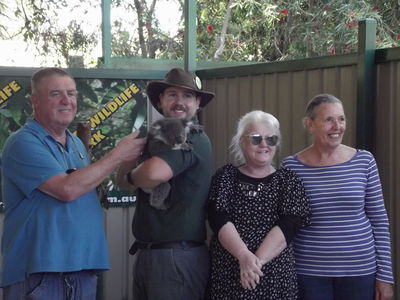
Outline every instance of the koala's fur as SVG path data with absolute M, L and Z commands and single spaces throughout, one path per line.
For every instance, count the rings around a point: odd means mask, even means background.
M 192 150 L 192 145 L 187 142 L 187 134 L 192 130 L 200 131 L 203 128 L 199 125 L 195 125 L 190 121 L 180 119 L 168 118 L 164 118 L 158 120 L 152 124 L 148 131 L 146 143 L 143 154 L 143 158 L 146 159 L 163 151 L 180 150 L 188 151 Z M 149 190 L 144 191 L 150 194 L 150 205 L 159 209 L 167 209 L 168 205 L 164 202 L 170 191 L 170 184 L 167 182 L 161 184 L 154 188 Z
M 191 150 L 192 146 L 186 142 L 187 135 L 191 129 L 192 123 L 193 122 L 185 120 L 170 118 L 164 118 L 158 120 L 152 124 L 148 132 L 147 137 L 147 141 L 144 153 L 151 156 L 163 151 L 176 150 Z

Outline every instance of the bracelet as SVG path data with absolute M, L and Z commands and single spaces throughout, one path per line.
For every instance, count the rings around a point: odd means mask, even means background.
M 132 185 L 134 185 L 134 183 L 131 176 L 131 171 L 129 171 L 126 175 L 127 182 Z

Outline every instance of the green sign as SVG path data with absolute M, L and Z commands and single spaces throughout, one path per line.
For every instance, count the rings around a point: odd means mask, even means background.
M 69 129 L 75 133 L 78 122 L 89 122 L 91 134 L 90 143 L 92 161 L 99 159 L 114 147 L 117 141 L 128 134 L 134 129 L 139 129 L 143 137 L 147 131 L 147 99 L 144 93 L 147 82 L 143 80 L 111 79 L 76 79 L 78 94 L 78 114 Z M 0 76 L 0 153 L 7 138 L 11 133 L 19 129 L 32 114 L 32 109 L 30 99 L 30 77 L 12 77 Z M 98 188 L 103 207 L 130 206 L 135 204 L 136 196 L 118 189 L 114 183 L 114 173 Z M 2 203 L 0 193 L 0 208 Z

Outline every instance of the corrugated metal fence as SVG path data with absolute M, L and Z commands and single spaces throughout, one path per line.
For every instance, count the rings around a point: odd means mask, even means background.
M 340 66 L 323 69 L 267 73 L 269 69 L 266 65 L 266 74 L 241 76 L 228 76 L 224 78 L 209 78 L 204 81 L 205 89 L 215 91 L 216 97 L 207 107 L 203 113 L 203 117 L 207 132 L 213 141 L 214 156 L 217 167 L 230 159 L 227 147 L 236 128 L 237 122 L 240 116 L 247 112 L 257 109 L 263 110 L 276 116 L 280 120 L 283 139 L 283 144 L 278 159 L 300 150 L 310 143 L 308 135 L 302 127 L 302 120 L 306 103 L 316 94 L 324 92 L 333 94 L 340 98 L 344 103 L 346 114 L 349 121 L 345 142 L 350 145 L 355 146 L 356 141 L 355 122 L 351 121 L 356 119 L 356 65 L 351 66 Z
M 392 245 L 392 255 L 395 266 L 396 274 L 396 295 L 395 299 L 400 299 L 400 287 L 398 283 L 400 279 L 400 179 L 400 162 L 399 158 L 400 150 L 400 58 L 398 55 L 397 60 L 378 64 L 377 71 L 377 85 L 376 122 L 376 133 L 374 137 L 377 161 L 379 168 L 385 197 L 385 201 L 391 223 Z

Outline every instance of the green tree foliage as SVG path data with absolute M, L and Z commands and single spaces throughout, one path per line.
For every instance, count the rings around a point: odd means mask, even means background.
M 366 18 L 374 18 L 377 22 L 377 48 L 383 48 L 399 46 L 400 36 L 399 13 L 400 9 L 399 0 L 338 0 L 332 1 L 310 0 L 197 0 L 197 60 L 248 61 L 273 61 L 354 52 L 357 47 L 358 20 Z M 7 27 L 5 16 L 13 16 L 20 21 L 19 29 L 14 31 L 36 47 L 41 56 L 57 57 L 57 65 L 68 65 L 70 57 L 74 55 L 91 56 L 91 64 L 95 66 L 97 57 L 92 52 L 101 39 L 100 22 L 96 23 L 91 17 L 90 13 L 96 10 L 99 18 L 101 0 L 93 0 L 89 3 L 63 0 L 21 0 L 16 7 L 8 7 L 13 13 L 4 14 L 2 10 L 7 8 L 5 0 L 0 0 L 0 36 L 5 37 Z M 112 56 L 171 59 L 182 59 L 184 46 L 183 0 L 113 0 L 112 5 Z M 161 28 L 156 12 L 162 3 L 178 3 L 180 14 L 174 25 L 176 30 L 172 36 L 165 28 Z M 71 20 L 65 25 L 65 19 Z
M 68 65 L 70 57 L 76 55 L 80 55 L 85 56 L 85 54 L 95 48 L 100 40 L 100 27 L 101 21 L 96 25 L 94 21 L 90 16 L 91 9 L 96 9 L 100 10 L 100 3 L 91 3 L 83 5 L 75 0 L 73 5 L 69 1 L 49 0 L 45 1 L 39 0 L 22 0 L 5 8 L 8 23 L 4 18 L 0 19 L 0 31 L 2 26 L 5 26 L 5 31 L 14 38 L 22 38 L 36 49 L 37 55 L 42 57 L 44 61 L 50 64 L 60 65 Z M 91 31 L 87 32 L 88 27 Z
M 0 38 L 5 38 L 9 37 L 7 30 L 7 28 L 5 24 L 8 19 L 8 16 L 3 12 L 7 11 L 8 8 L 4 0 L 0 0 Z
M 225 47 L 220 59 L 228 61 L 271 61 L 309 57 L 331 54 L 342 54 L 356 51 L 357 45 L 358 19 L 373 18 L 377 21 L 377 48 L 398 46 L 400 37 L 399 11 L 400 7 L 397 0 L 382 1 L 362 0 L 338 0 L 334 1 L 302 0 L 265 0 L 261 1 L 249 0 L 220 1 L 215 0 L 199 0 L 198 29 L 199 58 L 206 60 L 214 59 L 216 47 L 209 47 L 220 40 L 223 21 L 226 16 L 227 6 L 231 6 L 231 13 L 229 25 L 225 38 Z
M 183 0 L 179 1 L 180 16 L 176 21 L 176 33 L 172 36 L 164 29 L 161 28 L 155 12 L 156 8 L 160 4 L 161 0 L 143 0 L 125 1 L 121 0 L 113 3 L 112 11 L 123 7 L 124 13 L 133 17 L 127 20 L 122 18 L 114 21 L 112 25 L 112 56 L 152 58 L 178 59 L 183 57 L 183 39 L 184 35 L 182 9 L 183 11 Z

